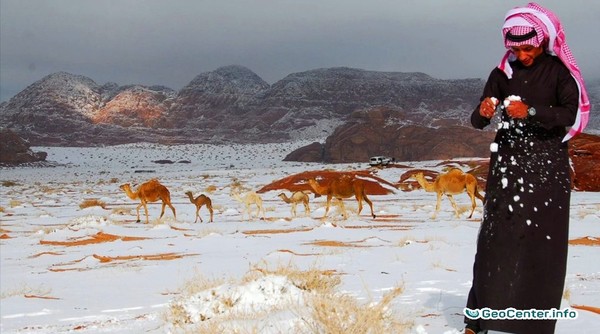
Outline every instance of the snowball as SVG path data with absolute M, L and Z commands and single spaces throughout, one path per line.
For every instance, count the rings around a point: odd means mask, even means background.
M 516 203 L 517 202 L 520 200 L 520 196 L 516 195 L 513 197 L 513 199 Z
M 493 97 L 490 98 L 491 100 L 494 104 L 494 106 L 497 106 L 499 102 L 499 100 L 497 98 Z
M 490 151 L 493 152 L 497 152 L 498 150 L 498 144 L 494 142 L 495 143 L 491 143 L 490 146 Z
M 503 102 L 504 106 L 507 107 L 509 106 L 512 101 L 521 101 L 521 97 L 519 96 L 513 95 L 509 95 Z
M 502 178 L 501 183 L 502 181 L 502 187 L 503 189 L 507 187 L 508 185 L 508 180 L 506 178 Z
M 527 225 L 530 226 L 532 222 L 530 221 L 532 220 L 526 220 Z

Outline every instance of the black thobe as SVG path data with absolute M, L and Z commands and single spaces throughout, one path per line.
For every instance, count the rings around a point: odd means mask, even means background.
M 513 308 L 520 310 L 541 310 L 560 309 L 566 271 L 568 239 L 570 193 L 570 170 L 567 143 L 562 142 L 567 127 L 573 124 L 576 116 L 578 103 L 578 87 L 568 70 L 558 58 L 544 53 L 537 57 L 533 65 L 525 67 L 518 61 L 511 63 L 514 72 L 511 80 L 498 68 L 492 71 L 485 86 L 482 98 L 495 97 L 502 101 L 510 95 L 520 96 L 524 103 L 536 109 L 536 114 L 520 121 L 512 119 L 503 110 L 495 141 L 491 146 L 490 168 L 487 181 L 483 219 L 478 238 L 473 273 L 473 284 L 468 297 L 467 307 L 473 309 L 488 308 L 498 310 Z M 554 333 L 555 320 L 482 320 L 474 321 L 466 318 L 465 322 L 477 323 L 480 328 L 515 333 Z M 472 114 L 471 121 L 473 126 L 480 129 L 490 124 L 489 120 L 479 115 L 479 105 Z

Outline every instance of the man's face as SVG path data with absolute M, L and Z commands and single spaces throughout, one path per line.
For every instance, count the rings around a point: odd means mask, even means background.
M 523 45 L 521 46 L 515 46 L 511 47 L 512 52 L 516 55 L 517 59 L 526 67 L 530 66 L 534 63 L 534 59 L 540 55 L 543 51 L 543 46 L 535 47 L 531 45 Z

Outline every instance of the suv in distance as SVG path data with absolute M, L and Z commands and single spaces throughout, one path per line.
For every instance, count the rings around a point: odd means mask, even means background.
M 394 160 L 395 159 L 385 156 L 373 156 L 375 157 L 371 157 L 369 163 L 370 166 L 387 166 L 388 164 Z

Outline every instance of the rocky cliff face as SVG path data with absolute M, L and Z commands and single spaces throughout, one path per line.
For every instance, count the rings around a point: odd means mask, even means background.
M 50 75 L 33 84 L 0 107 L 0 120 L 35 145 L 81 145 L 112 144 L 137 141 L 160 142 L 269 142 L 303 138 L 323 138 L 349 119 L 354 112 L 375 106 L 383 106 L 405 114 L 401 121 L 410 124 L 416 122 L 421 125 L 461 124 L 476 102 L 483 84 L 482 80 L 438 80 L 421 73 L 386 73 L 347 68 L 320 69 L 292 74 L 271 86 L 250 70 L 241 66 L 227 66 L 197 76 L 177 93 L 165 87 L 136 85 L 120 87 L 112 82 L 101 86 L 88 78 L 61 72 Z
M 373 151 L 384 152 L 381 142 L 389 141 L 401 146 L 388 153 L 409 159 L 437 155 L 433 152 L 414 154 L 406 147 L 417 144 L 411 138 L 421 137 L 433 143 L 436 138 L 452 139 L 452 134 L 443 134 L 453 126 L 465 126 L 470 129 L 469 116 L 479 98 L 484 83 L 481 79 L 439 80 L 422 73 L 377 72 L 350 68 L 326 68 L 291 74 L 271 86 L 246 67 L 233 65 L 198 75 L 187 85 L 177 92 L 166 87 L 134 85 L 120 87 L 114 83 L 99 85 L 89 78 L 62 72 L 50 75 L 31 85 L 7 102 L 0 105 L 0 121 L 2 125 L 13 130 L 34 145 L 83 145 L 116 144 L 142 141 L 149 142 L 172 143 L 275 142 L 297 139 L 321 139 L 334 134 L 327 144 L 331 152 L 350 149 L 342 144 L 349 140 L 360 157 Z M 460 129 L 461 136 L 450 151 L 465 154 L 472 153 L 473 139 L 469 136 L 470 130 Z M 380 130 L 384 127 L 405 138 L 384 137 Z M 450 145 L 443 141 L 435 144 L 436 150 L 447 151 Z M 589 88 L 593 104 L 599 90 L 592 83 Z M 329 153 L 332 161 L 343 161 L 342 153 Z M 596 129 L 600 118 L 592 118 L 589 128 Z M 346 129 L 337 128 L 345 124 Z
M 489 144 L 493 139 L 495 133 L 487 131 L 481 131 L 461 125 L 449 125 L 441 127 L 422 126 L 415 118 L 414 114 L 383 107 L 379 107 L 354 113 L 351 120 L 347 123 L 337 128 L 332 135 L 328 137 L 325 143 L 320 145 L 312 144 L 305 148 L 301 148 L 287 156 L 285 160 L 318 161 L 335 163 L 350 162 L 366 162 L 372 156 L 383 155 L 392 157 L 399 161 L 441 160 L 462 157 L 489 157 Z
M 30 148 L 29 144 L 12 131 L 8 129 L 0 129 L 0 166 L 13 166 L 32 162 L 45 161 L 47 154 L 46 152 L 33 152 Z
M 569 149 L 569 153 L 572 163 L 574 172 L 572 181 L 574 188 L 583 191 L 600 191 L 600 136 L 591 135 L 583 133 L 579 135 L 570 141 Z

